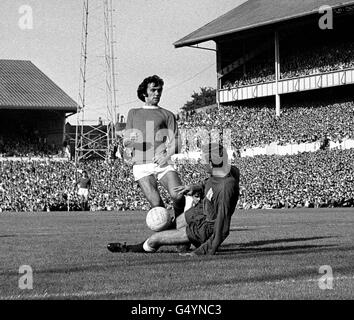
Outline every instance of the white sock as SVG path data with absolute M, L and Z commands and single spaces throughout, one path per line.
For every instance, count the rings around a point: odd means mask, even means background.
M 156 249 L 152 247 L 148 244 L 148 239 L 144 242 L 143 247 L 143 249 L 147 252 L 151 253 L 156 252 Z
M 193 205 L 193 197 L 191 196 L 185 196 L 185 205 L 184 212 L 185 212 L 190 209 Z

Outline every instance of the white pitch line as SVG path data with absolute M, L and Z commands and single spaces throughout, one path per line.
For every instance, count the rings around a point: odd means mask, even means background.
M 69 297 L 76 298 L 80 298 L 92 296 L 98 296 L 107 295 L 118 294 L 122 294 L 123 292 L 119 290 L 108 290 L 104 291 L 85 291 L 70 293 L 47 293 L 41 294 L 23 295 L 1 296 L 0 295 L 0 300 L 8 300 L 29 299 L 41 299 L 62 298 L 71 298 Z
M 85 291 L 70 293 L 46 293 L 42 294 L 22 295 L 0 296 L 0 300 L 15 300 L 30 299 L 28 300 L 37 299 L 44 299 L 67 298 L 79 298 L 101 296 L 108 295 L 112 295 L 125 293 L 129 294 L 130 293 L 119 290 L 107 290 L 103 291 Z M 268 281 L 263 284 L 270 285 L 280 285 L 290 283 L 297 283 L 301 282 L 303 283 L 318 282 L 319 279 L 284 279 L 286 280 Z M 338 276 L 333 278 L 333 281 L 348 280 L 354 280 L 354 276 Z
M 264 283 L 268 285 L 273 284 L 275 284 L 276 285 L 290 283 L 298 283 L 300 282 L 305 283 L 314 282 L 318 282 L 320 278 L 316 278 L 318 279 L 289 279 L 273 281 L 268 281 Z M 346 280 L 354 280 L 354 276 L 336 276 L 338 277 L 333 277 L 333 281 Z

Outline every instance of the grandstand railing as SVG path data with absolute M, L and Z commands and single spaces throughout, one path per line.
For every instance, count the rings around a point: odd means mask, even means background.
M 255 147 L 251 148 L 246 148 L 240 151 L 241 157 L 254 157 L 260 155 L 277 155 L 281 156 L 290 155 L 294 155 L 299 153 L 310 152 L 315 152 L 321 149 L 322 141 L 314 141 L 316 142 L 295 144 L 279 145 L 276 141 L 266 146 Z M 201 157 L 201 150 L 195 150 L 179 154 L 173 155 L 172 158 L 173 161 L 178 160 L 189 160 L 198 161 Z M 341 141 L 330 141 L 329 149 L 334 149 L 338 148 L 343 150 L 348 149 L 354 149 L 354 139 L 346 138 Z M 234 157 L 234 149 L 227 149 L 230 160 Z
M 0 156 L 0 162 L 9 162 L 13 161 L 26 162 L 67 162 L 70 160 L 66 157 L 6 157 Z
M 345 85 L 354 84 L 354 68 L 349 68 L 347 69 L 339 70 L 323 73 L 297 77 L 293 78 L 280 79 L 278 82 L 278 94 L 284 94 L 305 91 L 326 88 Z M 261 97 L 273 96 L 277 93 L 276 81 L 269 81 L 271 82 L 258 83 L 258 84 L 242 86 L 236 88 L 220 89 L 218 93 L 220 103 L 224 103 L 242 100 L 254 99 Z

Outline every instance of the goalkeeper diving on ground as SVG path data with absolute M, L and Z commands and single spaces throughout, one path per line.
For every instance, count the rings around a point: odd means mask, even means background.
M 161 246 L 166 246 L 187 244 L 191 244 L 195 247 L 194 250 L 184 254 L 189 256 L 200 255 L 215 255 L 219 247 L 229 234 L 231 218 L 235 210 L 239 195 L 239 183 L 240 173 L 238 168 L 230 165 L 226 149 L 220 143 L 210 143 L 202 146 L 202 162 L 211 176 L 201 184 L 197 185 L 178 186 L 174 190 L 181 195 L 194 195 L 199 194 L 201 198 L 201 202 L 177 217 L 176 221 L 175 228 L 155 233 L 148 238 L 141 242 L 136 244 L 128 244 L 121 242 L 109 243 L 107 246 L 108 250 L 115 253 L 156 253 Z

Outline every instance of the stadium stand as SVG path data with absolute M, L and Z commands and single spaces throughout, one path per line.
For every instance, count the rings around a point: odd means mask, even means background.
M 221 131 L 225 129 L 232 129 L 232 147 L 235 149 L 241 149 L 268 145 L 275 141 L 280 145 L 319 141 L 327 136 L 331 141 L 337 141 L 346 138 L 354 138 L 354 101 L 338 102 L 336 103 L 332 101 L 322 101 L 305 102 L 298 104 L 295 103 L 283 106 L 281 117 L 276 117 L 273 107 L 268 104 L 259 105 L 254 102 L 245 104 L 233 105 L 227 106 L 193 114 L 186 119 L 180 122 L 180 128 L 188 130 L 194 129 L 207 130 L 209 133 L 213 128 Z M 189 151 L 199 151 L 198 144 L 196 141 L 194 144 L 189 143 Z
M 0 60 L 0 154 L 4 157 L 16 157 L 44 156 L 55 155 L 62 147 L 64 132 L 64 123 L 66 115 L 75 113 L 78 105 L 51 80 L 30 61 L 16 60 Z
M 354 149 L 344 150 L 334 149 L 288 156 L 264 156 L 237 158 L 235 164 L 240 168 L 242 191 L 239 203 L 239 209 L 254 209 L 320 207 L 354 207 Z M 75 166 L 72 162 L 56 161 L 41 162 L 37 161 L 7 161 L 1 162 L 0 173 L 0 211 L 67 211 L 80 210 L 80 203 L 74 188 Z M 90 197 L 90 211 L 105 211 L 148 210 L 149 206 L 133 179 L 131 172 L 131 167 L 119 160 L 112 163 L 106 163 L 100 160 L 88 161 L 82 168 L 88 170 L 93 183 L 93 187 Z M 198 162 L 183 160 L 177 161 L 176 166 L 184 183 L 195 183 L 207 177 L 202 167 Z M 161 189 L 163 198 L 171 207 L 167 193 Z
M 328 38 L 326 43 L 317 46 L 313 45 L 307 45 L 299 44 L 296 49 L 286 53 L 282 56 L 281 69 L 281 78 L 284 79 L 318 74 L 347 69 L 354 68 L 354 42 L 351 41 L 328 43 Z M 263 58 L 263 60 L 253 61 L 246 65 L 247 72 L 238 78 L 226 81 L 223 86 L 224 89 L 268 82 L 275 81 L 274 58 Z

